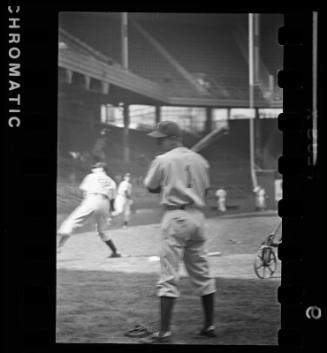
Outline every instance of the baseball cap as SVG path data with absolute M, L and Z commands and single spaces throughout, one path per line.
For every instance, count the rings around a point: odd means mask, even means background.
M 153 137 L 155 138 L 172 137 L 181 137 L 182 133 L 180 127 L 175 122 L 171 121 L 161 121 L 157 126 L 156 130 L 155 130 L 147 135 Z
M 93 167 L 91 168 L 106 168 L 107 164 L 104 162 L 97 162 L 91 166 Z
M 100 133 L 101 136 L 107 135 L 110 131 L 107 127 L 106 129 L 102 129 Z

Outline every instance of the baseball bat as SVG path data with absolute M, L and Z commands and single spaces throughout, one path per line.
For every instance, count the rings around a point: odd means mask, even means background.
M 229 129 L 227 126 L 222 126 L 224 127 L 219 127 L 212 131 L 195 144 L 191 149 L 196 152 L 198 152 L 200 151 L 209 145 L 217 141 L 223 135 L 228 133 Z
M 213 252 L 209 252 L 208 255 L 209 256 L 220 256 L 223 254 L 221 252 L 217 251 Z

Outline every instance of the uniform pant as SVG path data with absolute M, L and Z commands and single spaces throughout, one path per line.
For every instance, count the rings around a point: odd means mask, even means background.
M 266 206 L 265 197 L 264 197 L 258 196 L 260 197 L 256 197 L 256 208 L 261 210 L 265 209 Z
M 110 238 L 105 232 L 108 225 L 107 221 L 109 217 L 109 200 L 102 195 L 94 194 L 89 194 L 82 202 L 70 215 L 62 224 L 59 229 L 57 233 L 64 235 L 70 235 L 77 229 L 84 225 L 89 218 L 93 217 L 96 224 L 98 234 L 102 238 L 103 242 L 109 240 Z
M 223 212 L 227 211 L 226 210 L 226 199 L 218 199 L 217 204 L 218 211 Z
M 117 213 L 118 214 L 123 214 L 124 221 L 125 221 L 129 222 L 130 218 L 130 211 L 132 203 L 132 200 L 124 196 L 118 195 L 115 200 L 115 210 Z
M 204 233 L 204 216 L 201 211 L 194 209 L 189 209 L 185 210 L 178 210 L 166 211 L 162 219 L 161 254 L 160 258 L 161 268 L 160 278 L 157 284 L 159 296 L 178 297 L 179 295 L 178 286 L 180 262 L 184 261 L 185 267 L 189 275 L 190 280 L 199 296 L 207 295 L 215 292 L 215 281 L 210 273 L 208 260 L 205 247 L 206 239 Z

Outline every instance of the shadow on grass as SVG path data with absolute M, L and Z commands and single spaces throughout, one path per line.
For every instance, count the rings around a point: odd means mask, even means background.
M 57 334 L 56 341 L 62 343 L 138 343 L 138 339 L 124 337 L 125 332 L 136 324 L 141 324 L 153 329 L 158 327 L 159 303 L 155 286 L 157 279 L 156 274 L 132 274 L 116 272 L 84 271 L 58 270 L 57 275 L 57 319 L 56 328 Z M 215 321 L 217 329 L 217 338 L 202 340 L 197 340 L 192 337 L 193 332 L 202 325 L 203 318 L 200 300 L 195 294 L 188 278 L 181 278 L 179 287 L 181 294 L 175 306 L 172 322 L 172 330 L 174 334 L 174 343 L 189 344 L 241 345 L 277 345 L 277 332 L 280 326 L 280 307 L 277 301 L 277 292 L 278 282 L 266 280 L 216 278 L 217 290 L 215 298 Z

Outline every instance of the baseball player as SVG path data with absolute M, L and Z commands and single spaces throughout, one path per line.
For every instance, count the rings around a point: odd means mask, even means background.
M 261 211 L 265 210 L 266 207 L 265 194 L 266 193 L 264 188 L 260 186 L 258 186 L 254 188 L 255 198 L 255 210 L 257 211 Z
M 204 313 L 204 327 L 196 333 L 197 337 L 215 337 L 215 328 L 213 324 L 215 281 L 210 273 L 208 260 L 205 248 L 206 237 L 204 233 L 204 226 L 205 218 L 204 213 L 206 193 L 209 187 L 209 164 L 202 156 L 183 146 L 181 136 L 181 130 L 176 123 L 169 121 L 162 121 L 149 136 L 156 138 L 158 146 L 164 153 L 154 158 L 144 181 L 146 188 L 152 193 L 161 193 L 161 204 L 165 210 L 161 225 L 162 234 L 161 239 L 161 252 L 160 259 L 161 269 L 160 278 L 157 284 L 160 303 L 161 318 L 159 331 L 147 338 L 141 340 L 142 343 L 162 343 L 169 342 L 171 336 L 170 323 L 175 300 L 179 295 L 178 286 L 180 262 L 183 260 L 191 281 L 198 295 L 201 296 Z
M 217 209 L 218 213 L 222 212 L 226 212 L 226 200 L 227 192 L 222 188 L 218 188 L 215 194 L 215 195 L 217 198 Z
M 110 209 L 110 199 L 115 198 L 116 183 L 105 173 L 106 164 L 102 162 L 98 162 L 92 167 L 92 172 L 85 177 L 80 186 L 80 188 L 84 193 L 84 198 L 82 202 L 62 224 L 58 231 L 57 252 L 61 252 L 62 248 L 73 232 L 75 230 L 83 225 L 87 219 L 93 216 L 96 224 L 98 234 L 100 237 L 110 249 L 113 253 L 108 257 L 121 257 L 121 254 L 117 252 L 117 250 L 113 242 L 105 231 L 108 225 L 108 221 Z
M 115 211 L 111 213 L 114 216 L 121 214 L 123 214 L 123 228 L 127 228 L 129 222 L 130 216 L 130 211 L 132 203 L 133 202 L 131 198 L 132 190 L 132 185 L 130 181 L 130 173 L 126 173 L 124 176 L 124 180 L 120 182 L 119 187 L 118 185 L 117 197 L 115 198 L 114 207 Z

